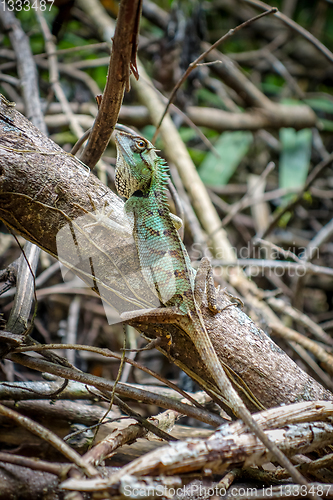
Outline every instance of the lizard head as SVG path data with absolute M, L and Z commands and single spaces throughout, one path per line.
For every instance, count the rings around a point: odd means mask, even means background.
M 115 182 L 118 193 L 128 199 L 131 196 L 136 192 L 146 193 L 149 189 L 151 181 L 156 169 L 156 162 L 158 159 L 155 148 L 148 140 L 140 136 L 130 134 L 124 131 L 115 133 L 115 138 L 117 149 L 117 157 Z

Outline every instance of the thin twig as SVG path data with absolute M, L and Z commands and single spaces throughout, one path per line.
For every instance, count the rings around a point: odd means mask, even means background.
M 262 243 L 264 248 L 269 247 L 273 250 L 274 250 L 285 258 L 288 259 L 288 258 L 293 260 L 298 263 L 302 263 L 300 258 L 293 252 L 292 251 L 283 249 L 283 248 L 276 245 L 270 241 L 268 240 L 264 240 L 260 238 L 254 238 L 253 243 L 255 245 Z
M 265 259 L 238 259 L 234 262 L 230 261 L 213 259 L 212 264 L 213 266 L 232 267 L 240 266 L 243 267 L 249 267 L 253 266 L 262 269 L 273 269 L 277 270 L 280 269 L 286 272 L 291 270 L 299 275 L 312 274 L 325 275 L 329 276 L 333 276 L 333 270 L 332 268 L 314 265 L 310 263 L 301 263 L 289 262 Z
M 263 234 L 258 234 L 257 237 L 265 239 L 267 236 L 273 229 L 281 218 L 286 212 L 290 211 L 299 203 L 303 196 L 304 192 L 306 192 L 315 180 L 323 171 L 327 167 L 333 162 L 333 152 L 327 158 L 315 166 L 309 175 L 302 190 L 297 194 L 295 198 L 288 203 L 282 210 L 277 213 L 271 222 L 269 226 L 264 232 Z
M 325 243 L 330 240 L 333 234 L 333 217 L 325 226 L 321 228 L 315 236 L 309 243 L 307 247 L 301 257 L 299 262 L 307 262 L 318 256 L 319 248 Z
M 269 8 L 269 10 L 242 23 L 235 28 L 231 29 L 224 35 L 212 45 L 194 61 L 191 63 L 183 75 L 179 80 L 175 86 L 171 94 L 167 105 L 156 129 L 152 142 L 155 143 L 157 135 L 162 122 L 177 92 L 180 87 L 188 77 L 189 75 L 208 54 L 221 43 L 228 39 L 240 30 L 248 26 L 259 19 L 263 17 L 277 12 L 277 8 Z
M 6 407 L 0 404 L 0 414 L 8 418 L 31 432 L 50 444 L 54 447 L 67 458 L 81 468 L 88 477 L 93 477 L 99 474 L 97 470 L 90 464 L 85 463 L 85 462 L 78 453 L 69 446 L 61 439 L 43 426 L 27 417 L 23 416 L 17 412 Z
M 308 31 L 297 23 L 284 14 L 276 10 L 274 16 L 281 20 L 285 24 L 301 35 L 317 48 L 332 64 L 333 62 L 333 56 L 332 52 L 315 37 Z M 259 0 L 241 0 L 255 7 L 262 9 L 269 9 L 271 6 Z
M 92 346 L 83 345 L 75 344 L 77 345 L 67 344 L 42 344 L 44 345 L 26 346 L 17 349 L 13 352 L 19 353 L 32 351 L 39 352 L 45 350 L 55 349 L 66 350 L 79 350 L 91 352 L 104 356 L 120 360 L 122 359 L 122 355 L 114 353 L 108 349 L 104 349 Z M 202 408 L 200 404 L 186 392 L 179 388 L 170 381 L 164 378 L 152 370 L 125 356 L 124 360 L 125 362 L 155 378 L 177 392 L 197 407 Z
M 146 80 L 146 84 L 155 92 L 156 92 L 161 99 L 161 101 L 167 104 L 171 108 L 170 110 L 176 112 L 174 113 L 181 117 L 182 121 L 186 123 L 190 127 L 194 130 L 202 141 L 213 154 L 218 158 L 220 158 L 220 155 L 213 145 L 198 126 L 194 122 L 189 116 L 188 111 L 184 112 L 174 104 L 169 102 L 169 99 L 163 95 L 163 93 L 158 90 L 151 82 Z M 154 139 L 152 141 L 154 144 Z
M 245 208 L 247 203 L 249 199 L 253 194 L 257 186 L 252 186 L 242 198 L 238 202 L 231 206 L 230 212 L 224 218 L 221 223 L 221 226 L 224 227 L 231 221 L 235 214 Z M 258 184 L 263 182 L 276 166 L 273 162 L 269 162 L 268 164 L 258 179 Z
M 272 330 L 274 334 L 288 341 L 293 341 L 299 344 L 306 349 L 312 353 L 320 362 L 324 364 L 326 370 L 333 376 L 333 356 L 329 354 L 320 346 L 317 343 L 292 329 L 287 327 L 281 323 L 270 323 L 269 326 Z
M 49 53 L 45 52 L 46 53 L 40 53 L 33 56 L 34 58 L 38 60 L 38 59 L 46 56 L 55 55 L 59 55 L 72 54 L 76 52 L 90 51 L 91 50 L 93 51 L 99 49 L 105 49 L 109 52 L 110 45 L 106 42 L 100 42 L 96 43 L 77 46 L 64 49 L 58 49 L 53 52 Z
M 117 392 L 120 396 L 129 397 L 135 400 L 139 400 L 143 403 L 153 404 L 168 409 L 173 408 L 174 410 L 215 426 L 225 422 L 219 416 L 208 413 L 208 412 L 180 402 L 174 399 L 148 391 L 133 387 L 128 384 L 117 383 Z M 23 354 L 11 354 L 8 358 L 17 363 L 41 372 L 47 372 L 61 377 L 66 379 L 73 380 L 89 385 L 93 386 L 100 390 L 112 391 L 114 383 L 103 378 L 81 372 L 79 370 L 53 364 L 43 360 L 30 357 Z
M 113 39 L 113 44 L 107 80 L 99 110 L 91 134 L 90 139 L 84 151 L 81 160 L 91 168 L 93 168 L 101 157 L 108 143 L 117 121 L 125 89 L 129 90 L 129 84 L 130 68 L 138 78 L 136 66 L 135 57 L 137 47 L 138 27 L 141 11 L 141 0 L 121 0 L 119 7 L 118 18 Z
M 57 58 L 56 54 L 56 47 L 53 41 L 52 35 L 46 21 L 41 12 L 40 8 L 36 10 L 36 15 L 41 27 L 45 43 L 46 51 L 48 55 L 48 62 L 50 78 L 50 82 L 56 96 L 61 104 L 63 111 L 68 118 L 71 130 L 78 138 L 82 136 L 84 132 L 72 110 L 64 92 L 60 84 Z
M 22 467 L 27 467 L 33 470 L 37 470 L 50 473 L 52 474 L 59 475 L 64 471 L 65 466 L 52 463 L 44 461 L 44 460 L 28 458 L 27 457 L 11 454 L 13 453 L 0 452 L 0 461 L 5 463 L 9 463 L 21 466 Z

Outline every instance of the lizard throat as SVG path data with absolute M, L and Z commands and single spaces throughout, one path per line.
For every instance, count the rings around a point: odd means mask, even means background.
M 143 191 L 139 190 L 136 191 L 131 195 L 138 198 L 147 198 L 149 193 L 143 193 Z

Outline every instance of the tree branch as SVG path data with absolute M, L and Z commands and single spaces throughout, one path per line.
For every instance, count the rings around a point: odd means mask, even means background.
M 109 141 L 118 118 L 119 112 L 122 103 L 125 87 L 129 90 L 129 82 L 130 68 L 135 72 L 136 65 L 135 60 L 135 55 L 137 42 L 139 21 L 141 13 L 141 0 L 121 0 L 119 7 L 119 13 L 113 39 L 113 47 L 110 62 L 107 80 L 99 110 L 87 145 L 82 156 L 82 161 L 87 164 L 90 168 L 93 168 L 102 155 Z

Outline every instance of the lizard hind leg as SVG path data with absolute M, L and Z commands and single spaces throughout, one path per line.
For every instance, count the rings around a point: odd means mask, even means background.
M 229 307 L 234 306 L 239 304 L 240 300 L 235 297 L 231 296 L 233 298 L 237 300 L 237 303 L 231 303 L 222 308 L 217 305 L 217 299 L 213 276 L 211 263 L 207 257 L 203 257 L 201 261 L 195 278 L 194 289 L 195 300 L 199 308 L 202 303 L 205 291 L 206 290 L 207 301 L 209 310 L 214 314 L 218 314 Z
M 201 261 L 195 277 L 194 286 L 194 293 L 195 301 L 200 309 L 202 303 L 206 287 L 207 278 L 208 274 L 211 269 L 211 265 L 209 260 L 207 257 L 203 257 Z
M 194 290 L 195 301 L 199 308 L 202 304 L 205 291 L 206 291 L 208 306 L 211 312 L 215 314 L 221 312 L 217 305 L 216 292 L 212 271 L 211 263 L 207 257 L 203 257 L 201 261 L 195 277 Z

